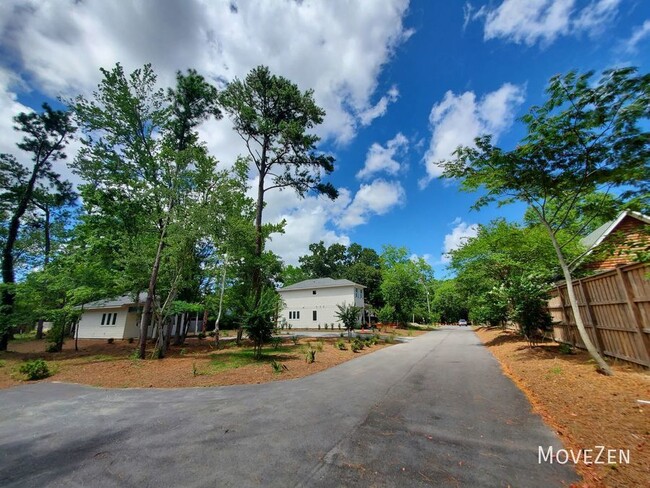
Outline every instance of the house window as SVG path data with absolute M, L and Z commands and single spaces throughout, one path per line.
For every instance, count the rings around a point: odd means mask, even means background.
M 289 314 L 289 319 L 291 320 L 295 320 L 300 319 L 300 312 L 298 311 L 290 311 Z
M 103 313 L 102 316 L 101 325 L 104 326 L 112 326 L 116 325 L 117 313 Z
M 313 312 L 313 321 L 317 321 L 317 312 L 315 309 Z

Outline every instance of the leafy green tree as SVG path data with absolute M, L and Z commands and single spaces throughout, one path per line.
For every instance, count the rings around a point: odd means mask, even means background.
M 16 124 L 15 128 L 25 134 L 21 142 L 17 144 L 18 148 L 32 155 L 32 163 L 31 170 L 25 170 L 12 155 L 0 154 L 0 181 L 5 189 L 2 208 L 8 217 L 6 237 L 3 241 L 2 256 L 2 278 L 0 320 L 0 350 L 6 350 L 10 336 L 11 318 L 15 302 L 15 286 L 14 249 L 19 236 L 21 220 L 33 202 L 34 192 L 40 182 L 45 182 L 55 188 L 62 188 L 65 184 L 53 169 L 53 162 L 67 158 L 64 150 L 75 130 L 68 112 L 53 109 L 47 104 L 43 104 L 43 112 L 21 113 L 14 118 Z M 7 205 L 8 196 L 13 205 Z
M 432 307 L 435 313 L 439 315 L 440 321 L 444 323 L 456 323 L 459 319 L 468 317 L 468 309 L 466 296 L 462 292 L 455 279 L 448 279 L 440 282 L 435 286 Z
M 352 304 L 342 303 L 344 304 L 337 304 L 337 308 L 338 310 L 335 314 L 339 320 L 344 326 L 348 333 L 348 338 L 350 341 L 352 332 L 360 322 L 360 316 L 362 309 Z
M 322 183 L 321 173 L 330 174 L 334 169 L 332 157 L 315 151 L 319 138 L 309 131 L 323 121 L 325 113 L 313 100 L 313 91 L 301 92 L 299 88 L 284 77 L 273 75 L 267 67 L 259 66 L 251 71 L 244 80 L 234 79 L 220 95 L 222 109 L 231 117 L 235 130 L 246 144 L 249 161 L 253 163 L 257 173 L 255 231 L 255 258 L 261 262 L 264 250 L 263 212 L 266 193 L 274 189 L 292 189 L 302 197 L 312 190 L 335 199 L 339 192 L 329 183 Z M 259 261 L 252 272 L 253 288 L 259 301 L 263 284 L 262 265 Z
M 612 371 L 600 355 L 587 334 L 572 284 L 572 276 L 559 233 L 565 228 L 577 203 L 586 196 L 618 186 L 624 189 L 623 196 L 648 194 L 649 182 L 650 131 L 640 122 L 650 117 L 650 75 L 637 75 L 635 68 L 626 68 L 605 71 L 597 84 L 591 81 L 593 73 L 579 74 L 573 72 L 553 77 L 547 88 L 547 101 L 541 106 L 533 107 L 521 120 L 527 127 L 527 134 L 513 150 L 505 151 L 493 145 L 489 135 L 476 138 L 476 147 L 459 147 L 453 160 L 443 162 L 443 177 L 461 179 L 461 189 L 469 191 L 483 189 L 484 194 L 474 205 L 478 208 L 494 201 L 504 204 L 523 200 L 535 213 L 540 223 L 548 232 L 567 286 L 570 303 L 582 341 L 602 372 L 609 375 Z
M 279 307 L 279 295 L 273 289 L 267 288 L 262 291 L 261 299 L 258 301 L 252 293 L 245 303 L 245 307 L 241 314 L 241 322 L 249 337 L 254 343 L 254 355 L 257 360 L 261 358 L 263 344 L 271 339 L 275 325 L 274 318 Z
M 221 116 L 216 104 L 217 90 L 193 70 L 177 74 L 176 86 L 166 92 L 156 88 L 156 76 L 149 64 L 127 76 L 119 63 L 111 71 L 101 69 L 104 76 L 91 101 L 79 96 L 74 103 L 74 111 L 85 135 L 84 148 L 75 162 L 76 170 L 88 181 L 92 181 L 93 185 L 85 185 L 80 188 L 84 199 L 109 221 L 119 215 L 124 223 L 122 227 L 130 236 L 126 241 L 131 247 L 125 250 L 140 269 L 143 255 L 149 263 L 147 295 L 142 315 L 139 354 L 142 359 L 145 355 L 147 335 L 152 318 L 158 279 L 166 248 L 175 237 L 169 233 L 181 229 L 187 201 L 199 193 L 199 176 L 216 164 L 207 154 L 205 147 L 199 143 L 195 127 L 206 118 Z M 142 284 L 133 283 L 133 292 L 140 291 Z
M 382 273 L 381 291 L 384 302 L 395 309 L 395 317 L 398 323 L 404 324 L 412 319 L 418 304 L 426 299 L 424 283 L 430 282 L 433 278 L 431 267 L 421 258 L 411 259 L 406 248 L 398 248 L 391 246 L 384 246 L 383 252 L 381 256 L 382 264 L 381 275 Z

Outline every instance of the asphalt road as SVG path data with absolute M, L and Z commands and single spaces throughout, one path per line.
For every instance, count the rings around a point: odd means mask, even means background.
M 231 487 L 267 486 L 288 487 L 389 486 L 554 487 L 578 480 L 569 466 L 538 462 L 538 446 L 561 448 L 558 438 L 531 410 L 525 396 L 500 372 L 499 365 L 470 329 L 454 327 L 441 329 L 303 379 L 245 386 L 174 390 L 152 389 L 110 390 L 63 384 L 42 383 L 0 391 L 0 487 Z

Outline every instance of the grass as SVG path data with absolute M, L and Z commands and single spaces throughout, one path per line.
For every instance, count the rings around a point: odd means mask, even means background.
M 212 354 L 210 356 L 211 359 L 209 369 L 209 373 L 216 373 L 249 365 L 261 362 L 272 362 L 285 357 L 290 354 L 299 352 L 299 347 L 293 346 L 280 346 L 276 349 L 271 347 L 263 349 L 261 358 L 259 361 L 255 359 L 253 349 L 244 349 Z

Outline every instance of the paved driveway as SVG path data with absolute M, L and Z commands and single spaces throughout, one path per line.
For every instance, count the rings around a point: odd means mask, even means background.
M 258 385 L 213 388 L 165 390 L 155 389 L 107 390 L 72 385 L 43 383 L 0 391 L 0 487 L 115 487 L 380 486 L 476 486 L 553 487 L 577 480 L 574 471 L 566 466 L 538 462 L 538 446 L 561 448 L 558 439 L 530 410 L 530 406 L 518 389 L 501 374 L 498 364 L 470 329 L 444 328 L 303 379 Z

